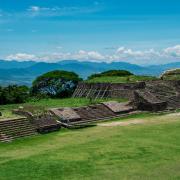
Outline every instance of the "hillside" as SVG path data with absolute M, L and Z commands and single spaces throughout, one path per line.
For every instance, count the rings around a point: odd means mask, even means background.
M 90 62 L 81 62 L 73 60 L 68 60 L 62 61 L 55 63 L 46 63 L 42 62 L 38 63 L 32 62 L 30 62 L 5 61 L 1 60 L 0 63 L 0 85 L 17 84 L 23 84 L 28 85 L 30 86 L 32 81 L 38 76 L 49 71 L 56 70 L 62 70 L 73 71 L 80 75 L 84 79 L 88 77 L 89 75 L 109 70 L 116 69 L 128 70 L 137 75 L 149 75 L 158 76 L 163 72 L 166 70 L 174 68 L 180 68 L 180 62 L 170 64 L 162 65 L 151 66 L 145 67 L 127 63 L 123 62 L 102 63 Z

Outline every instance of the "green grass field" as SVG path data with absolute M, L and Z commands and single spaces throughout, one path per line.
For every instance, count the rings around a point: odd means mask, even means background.
M 136 115 L 129 118 L 118 119 L 115 121 L 144 120 L 146 124 L 132 125 L 127 126 L 103 127 L 98 126 L 89 128 L 74 130 L 61 130 L 61 131 L 45 135 L 41 135 L 17 140 L 9 144 L 0 143 L 0 180 L 16 180 L 23 179 L 27 180 L 38 179 L 48 180 L 51 179 L 55 180 L 64 179 L 70 180 L 89 179 L 110 179 L 114 180 L 125 179 L 160 179 L 164 180 L 169 179 L 180 179 L 180 118 L 179 114 L 166 115 L 164 114 L 158 115 L 143 114 L 139 115 Z
M 86 81 L 86 82 L 93 83 L 99 83 L 101 82 L 104 83 L 102 82 L 106 83 L 104 82 L 108 83 L 106 82 L 113 83 L 128 83 L 142 81 L 156 80 L 158 78 L 150 76 L 144 76 L 132 75 L 130 76 L 121 77 L 117 76 L 111 76 L 97 77 Z

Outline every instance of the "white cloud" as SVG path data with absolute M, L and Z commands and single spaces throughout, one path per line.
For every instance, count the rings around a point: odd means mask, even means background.
M 155 64 L 159 62 L 164 62 L 179 61 L 180 59 L 180 45 L 175 45 L 177 46 L 169 47 L 164 49 L 158 50 L 151 49 L 145 50 L 134 50 L 129 48 L 121 47 L 120 47 L 112 53 L 108 54 L 102 53 L 95 51 L 90 51 L 80 50 L 76 52 L 72 53 L 68 52 L 59 52 L 37 55 L 25 53 L 19 53 L 12 55 L 7 56 L 5 59 L 8 60 L 16 60 L 20 61 L 27 60 L 40 61 L 53 62 L 61 60 L 67 60 L 65 59 L 72 60 L 89 61 L 106 62 L 121 61 L 125 61 L 140 64 Z M 62 47 L 60 46 L 55 48 L 58 51 L 60 51 Z
M 176 58 L 180 58 L 180 45 L 177 45 L 173 47 L 169 47 L 165 49 L 164 50 L 165 55 L 170 56 Z
M 14 55 L 10 55 L 5 58 L 7 60 L 12 60 L 23 61 L 26 60 L 24 61 L 33 60 L 35 61 L 39 59 L 34 55 L 33 54 L 19 53 L 18 53 Z
M 141 59 L 145 59 L 160 58 L 161 55 L 160 52 L 156 51 L 153 49 L 146 50 L 142 51 L 143 50 L 139 51 L 141 50 L 134 50 L 123 47 L 119 47 L 121 48 L 118 48 L 115 55 L 116 55 L 116 58 L 130 58 Z
M 90 51 L 78 50 L 80 51 L 72 55 L 73 59 L 86 60 L 102 60 L 106 58 L 103 56 L 103 55 L 96 51 Z
M 37 6 L 32 6 L 27 10 L 32 12 L 36 12 L 40 11 L 41 8 Z

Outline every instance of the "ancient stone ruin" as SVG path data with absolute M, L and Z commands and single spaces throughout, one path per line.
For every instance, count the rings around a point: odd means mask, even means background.
M 133 83 L 114 83 L 116 84 L 108 83 L 80 83 L 75 91 L 73 95 L 73 97 L 83 97 L 96 99 L 99 98 L 125 98 L 132 102 L 136 108 L 142 110 L 159 111 L 167 109 L 175 109 L 180 108 L 180 81 L 170 81 L 156 80 L 154 81 L 141 82 Z
M 36 116 L 32 114 L 33 113 L 26 111 L 21 110 L 23 109 L 17 109 L 13 111 L 13 112 L 19 115 L 25 116 L 23 118 L 19 118 L 4 120 L 0 121 L 0 141 L 5 142 L 10 142 L 15 139 L 22 137 L 30 136 L 35 135 L 39 133 L 45 133 L 60 130 L 61 126 L 60 122 L 56 120 L 54 116 L 50 113 L 40 115 Z
M 78 127 L 82 125 L 86 125 L 95 121 L 106 120 L 117 117 L 126 116 L 129 114 L 135 113 L 139 110 L 144 111 L 159 111 L 179 109 L 180 107 L 180 81 L 173 81 L 155 80 L 157 81 L 140 82 L 136 83 L 122 84 L 99 83 L 95 84 L 84 83 L 80 83 L 74 93 L 72 97 L 100 98 L 125 98 L 129 100 L 128 102 L 124 103 L 119 103 L 115 101 L 106 102 L 82 107 L 74 108 L 53 108 L 46 112 L 39 114 L 34 114 L 21 108 L 13 111 L 14 113 L 25 116 L 27 118 L 22 118 L 0 121 L 0 141 L 9 142 L 16 138 L 28 136 L 35 135 L 39 133 L 45 133 L 59 130 L 62 126 L 67 128 L 71 128 Z
M 86 83 L 82 82 L 84 83 L 79 83 L 72 97 L 81 97 L 97 99 L 108 98 L 123 98 L 132 99 L 134 95 L 134 90 L 143 89 L 145 88 L 145 84 L 144 82 L 132 83 Z
M 133 102 L 134 102 L 140 110 L 161 111 L 167 109 L 176 109 L 180 108 L 180 81 L 153 81 L 151 82 L 147 82 L 146 85 L 145 89 L 141 91 L 135 91 L 134 95 L 135 94 Z M 144 104 L 144 107 L 142 107 L 142 104 Z M 150 105 L 152 108 L 149 109 Z
M 38 134 L 37 133 L 36 128 L 28 119 L 24 118 L 17 118 L 19 119 L 4 120 L 0 121 L 0 141 L 5 142 L 10 142 L 14 139 L 22 137 L 30 136 Z
M 109 102 L 107 102 L 98 104 L 81 107 L 75 108 L 54 108 L 50 110 L 56 117 L 58 117 L 65 127 L 70 127 L 75 125 L 79 125 L 86 124 L 91 122 L 100 120 L 104 120 L 112 118 L 121 116 L 122 114 L 126 114 L 131 112 L 134 110 L 132 106 L 129 105 L 129 103 L 120 103 L 113 101 Z

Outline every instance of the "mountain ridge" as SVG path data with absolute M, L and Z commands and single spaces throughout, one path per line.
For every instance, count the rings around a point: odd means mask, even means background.
M 149 75 L 158 76 L 163 72 L 169 69 L 180 68 L 180 62 L 166 64 L 160 65 L 142 66 L 125 62 L 111 62 L 113 63 L 99 62 L 82 61 L 74 60 L 69 60 L 59 61 L 55 63 L 40 62 L 28 61 L 24 61 L 20 62 L 16 61 L 10 61 L 0 60 L 0 85 L 17 84 L 22 84 L 30 86 L 33 80 L 38 76 L 49 71 L 58 70 L 62 70 L 73 71 L 80 75 L 81 77 L 85 79 L 86 78 L 90 75 L 94 73 L 100 73 L 100 72 L 114 69 L 118 70 L 119 69 L 131 71 L 133 73 L 139 75 Z

